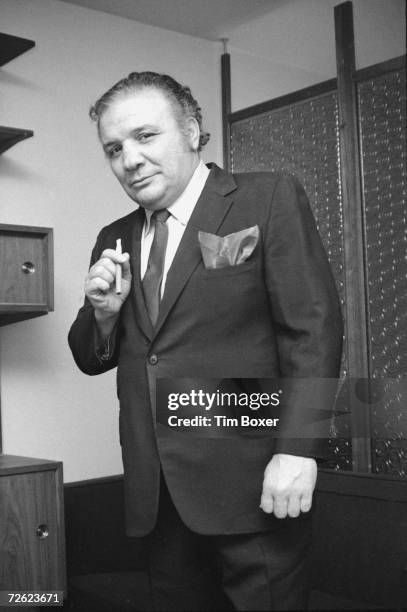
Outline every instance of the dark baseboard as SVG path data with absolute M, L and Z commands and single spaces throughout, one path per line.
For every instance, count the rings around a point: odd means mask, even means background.
M 66 484 L 64 488 L 66 537 L 67 571 L 68 577 L 89 574 L 140 570 L 144 568 L 144 544 L 142 538 L 130 538 L 125 535 L 123 478 L 119 476 L 108 477 Z
M 313 583 L 315 588 L 335 596 L 366 602 L 389 609 L 407 608 L 407 481 L 384 476 L 322 470 L 319 475 L 315 499 L 313 553 Z

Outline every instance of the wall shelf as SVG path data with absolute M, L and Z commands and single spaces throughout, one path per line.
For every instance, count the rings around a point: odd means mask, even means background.
M 0 326 L 46 314 L 53 309 L 53 232 L 51 228 L 19 226 L 0 224 Z M 0 67 L 34 46 L 35 42 L 31 40 L 7 34 L 0 33 Z M 32 130 L 0 126 L 0 154 L 6 151 L 20 141 L 34 136 Z
M 27 51 L 31 48 L 35 46 L 35 41 L 3 33 L 0 33 L 0 67 Z
M 22 140 L 29 138 L 33 136 L 33 131 L 31 130 L 15 128 L 0 126 L 0 154 L 4 152 Z

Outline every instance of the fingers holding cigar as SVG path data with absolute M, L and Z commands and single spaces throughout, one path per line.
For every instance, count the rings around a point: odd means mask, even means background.
M 119 253 L 113 249 L 107 249 L 103 251 L 99 263 L 103 262 L 104 265 L 109 265 L 109 269 L 115 278 L 117 267 L 115 266 L 120 266 L 122 273 L 122 278 L 129 278 L 130 270 L 129 253 Z
M 116 310 L 126 298 L 129 292 L 131 283 L 131 274 L 129 258 L 129 254 L 120 252 L 121 248 L 104 250 L 99 260 L 91 267 L 85 280 L 85 293 L 92 302 L 100 307 L 108 298 L 109 306 L 114 304 L 113 299 L 117 300 Z

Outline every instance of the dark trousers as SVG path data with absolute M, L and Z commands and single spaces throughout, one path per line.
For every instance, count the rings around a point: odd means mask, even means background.
M 240 535 L 212 536 L 203 536 L 193 532 L 185 526 L 180 518 L 162 477 L 158 519 L 154 530 L 147 538 L 149 576 L 154 610 L 192 611 L 231 610 L 306 610 L 308 597 L 308 581 L 307 562 L 311 539 L 311 515 L 302 515 L 297 519 L 283 519 L 279 521 L 278 528 L 267 532 Z

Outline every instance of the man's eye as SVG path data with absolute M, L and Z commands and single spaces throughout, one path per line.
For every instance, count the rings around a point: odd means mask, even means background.
M 139 140 L 142 142 L 146 142 L 152 139 L 155 135 L 154 133 L 141 133 L 139 136 Z
M 107 155 L 109 158 L 113 158 L 118 156 L 120 154 L 121 150 L 121 146 L 119 145 L 114 145 L 107 150 Z

